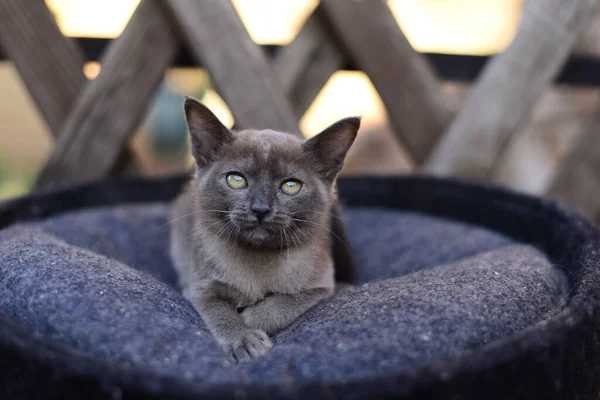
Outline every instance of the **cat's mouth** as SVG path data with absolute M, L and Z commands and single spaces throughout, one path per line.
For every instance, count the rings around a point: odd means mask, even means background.
M 247 233 L 262 234 L 267 234 L 271 235 L 275 233 L 274 229 L 268 227 L 260 224 L 255 224 L 251 226 L 243 226 L 242 231 Z
M 265 233 L 274 234 L 281 230 L 282 228 L 281 224 L 269 221 L 247 220 L 237 221 L 237 224 L 242 232 L 255 232 L 259 233 L 263 232 Z
M 288 247 L 287 241 L 291 244 L 293 239 L 287 229 L 290 226 L 281 217 L 267 218 L 262 220 L 250 218 L 245 215 L 232 215 L 230 220 L 233 237 L 241 244 L 256 248 L 269 248 L 278 249 Z
M 240 242 L 253 247 L 278 247 L 279 245 L 278 236 L 273 229 L 261 225 L 255 224 L 256 225 L 242 227 L 239 232 L 238 239 Z
M 285 233 L 282 232 L 284 227 L 276 223 L 270 223 L 267 221 L 242 221 L 238 222 L 237 235 L 238 242 L 255 247 L 281 248 L 284 244 Z

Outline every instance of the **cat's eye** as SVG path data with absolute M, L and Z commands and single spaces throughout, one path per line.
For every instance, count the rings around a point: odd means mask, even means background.
M 235 173 L 229 173 L 226 177 L 227 184 L 233 189 L 242 189 L 247 187 L 248 186 L 247 181 L 241 174 Z
M 288 180 L 283 183 L 280 188 L 283 193 L 287 195 L 292 196 L 296 194 L 300 191 L 302 187 L 302 183 L 300 181 L 294 180 Z

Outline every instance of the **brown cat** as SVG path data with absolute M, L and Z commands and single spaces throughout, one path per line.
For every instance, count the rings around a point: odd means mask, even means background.
M 304 141 L 290 134 L 269 130 L 248 130 L 233 132 L 227 129 L 209 109 L 194 99 L 186 98 L 185 112 L 191 137 L 191 149 L 197 165 L 192 179 L 173 207 L 173 226 L 171 238 L 171 255 L 178 273 L 184 294 L 196 308 L 210 331 L 227 354 L 240 361 L 247 361 L 264 355 L 273 346 L 268 336 L 286 327 L 307 310 L 333 293 L 335 284 L 329 237 L 330 216 L 335 212 L 335 182 L 347 152 L 355 139 L 360 123 L 359 118 L 348 118 L 335 123 L 310 140 Z M 339 274 L 346 282 L 350 277 L 347 265 Z M 338 219 L 334 218 L 334 229 L 343 235 Z

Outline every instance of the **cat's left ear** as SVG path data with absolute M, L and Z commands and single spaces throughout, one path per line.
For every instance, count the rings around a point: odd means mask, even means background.
M 303 146 L 304 150 L 314 155 L 318 163 L 319 169 L 325 178 L 333 180 L 342 169 L 345 157 L 356 137 L 360 124 L 360 117 L 349 117 L 341 120 L 333 124 L 317 135 L 305 142 Z

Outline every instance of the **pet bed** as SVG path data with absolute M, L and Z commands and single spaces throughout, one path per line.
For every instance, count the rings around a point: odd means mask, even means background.
M 0 398 L 133 398 L 138 399 L 197 398 L 385 398 L 430 399 L 500 398 L 591 399 L 598 393 L 600 368 L 600 316 L 599 231 L 586 221 L 551 202 L 484 185 L 423 177 L 342 178 L 338 186 L 344 203 L 348 237 L 358 266 L 355 286 L 314 307 L 273 339 L 275 346 L 264 358 L 238 365 L 224 356 L 190 303 L 179 293 L 169 255 L 168 204 L 180 190 L 184 176 L 156 179 L 124 179 L 58 189 L 3 203 L 0 212 Z

